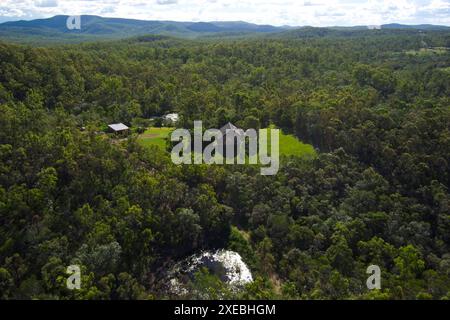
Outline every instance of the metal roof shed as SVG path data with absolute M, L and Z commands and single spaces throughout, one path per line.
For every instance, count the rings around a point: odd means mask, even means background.
M 107 126 L 113 131 L 116 132 L 120 132 L 125 131 L 129 129 L 129 127 L 122 123 L 119 123 L 115 124 L 111 124 Z

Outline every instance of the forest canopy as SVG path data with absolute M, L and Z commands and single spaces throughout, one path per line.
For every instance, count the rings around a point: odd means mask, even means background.
M 225 248 L 239 252 L 256 279 L 242 291 L 227 297 L 246 299 L 450 299 L 450 33 L 441 31 L 386 33 L 365 32 L 351 37 L 299 37 L 295 36 L 234 39 L 187 40 L 151 36 L 115 41 L 39 47 L 0 42 L 0 299 L 142 299 L 167 298 L 158 281 L 164 267 L 199 250 Z M 135 133 L 122 141 L 101 133 L 107 124 L 121 122 L 133 128 L 147 119 L 171 112 L 180 113 L 179 127 L 192 128 L 193 120 L 202 120 L 206 127 L 218 128 L 229 121 L 242 128 L 275 126 L 316 148 L 317 157 L 285 156 L 276 176 L 260 176 L 258 168 L 250 166 L 175 166 L 164 148 L 141 146 Z M 82 266 L 83 288 L 73 291 L 66 289 L 66 266 L 76 263 Z M 366 287 L 366 268 L 375 263 L 382 271 L 382 289 L 369 292 Z

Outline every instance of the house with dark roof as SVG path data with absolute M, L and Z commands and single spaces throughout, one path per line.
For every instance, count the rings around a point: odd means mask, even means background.
M 223 153 L 222 155 L 226 157 L 231 157 L 231 154 L 227 154 L 226 149 L 227 151 L 227 147 L 229 148 L 233 148 L 234 150 L 234 154 L 236 157 L 237 153 L 237 140 L 243 135 L 243 131 L 231 123 L 229 122 L 219 129 L 220 130 L 222 134 L 222 138 L 221 140 L 223 144 Z

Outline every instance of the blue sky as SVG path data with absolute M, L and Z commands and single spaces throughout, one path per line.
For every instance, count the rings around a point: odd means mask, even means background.
M 304 25 L 323 26 L 377 25 L 386 23 L 397 22 L 407 24 L 420 24 L 425 23 L 450 25 L 450 0 L 385 0 L 379 1 L 369 0 L 221 0 L 0 0 L 0 22 L 15 20 L 28 20 L 38 18 L 44 18 L 59 14 L 75 15 L 84 14 L 92 14 L 110 17 L 121 17 L 151 20 L 202 21 L 245 21 L 262 24 L 302 26 Z

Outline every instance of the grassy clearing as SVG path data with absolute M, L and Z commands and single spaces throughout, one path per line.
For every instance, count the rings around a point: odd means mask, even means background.
M 284 134 L 280 129 L 279 144 L 279 151 L 280 155 L 288 156 L 305 157 L 315 157 L 316 153 L 314 149 L 311 145 L 303 143 L 294 136 L 289 134 Z M 158 146 L 164 151 L 166 147 L 166 141 L 170 134 L 174 129 L 165 127 L 161 128 L 151 127 L 138 137 L 138 141 L 143 147 Z M 270 154 L 270 134 L 271 130 L 269 130 L 268 141 L 268 150 Z
M 288 156 L 305 157 L 315 157 L 316 153 L 312 145 L 303 143 L 294 136 L 289 134 L 284 134 L 280 129 L 279 142 L 279 151 L 280 155 Z M 268 147 L 270 151 L 270 129 L 269 131 L 268 143 L 269 145 Z
M 292 135 L 288 135 L 281 133 L 280 136 L 280 154 L 286 156 L 309 157 L 315 157 L 316 153 L 312 145 L 307 144 L 303 143 L 294 136 Z
M 408 55 L 419 56 L 425 56 L 437 54 L 438 55 L 446 54 L 446 53 L 450 52 L 447 48 L 435 47 L 437 48 L 422 48 L 418 50 L 410 50 L 406 51 L 407 56 Z
M 166 147 L 166 141 L 169 135 L 173 130 L 173 128 L 164 127 L 160 128 L 152 127 L 150 128 L 149 128 L 143 133 L 138 137 L 138 141 L 141 145 L 145 147 L 156 146 L 160 147 L 164 151 Z

